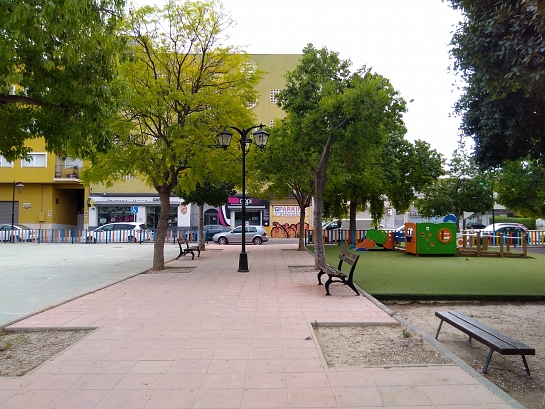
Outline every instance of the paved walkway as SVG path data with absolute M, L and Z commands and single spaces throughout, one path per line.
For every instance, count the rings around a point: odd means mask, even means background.
M 397 322 L 365 297 L 355 297 L 343 286 L 332 287 L 333 296 L 326 298 L 324 286 L 316 286 L 316 273 L 288 272 L 288 266 L 313 265 L 313 258 L 308 253 L 295 251 L 296 245 L 269 243 L 261 246 L 248 246 L 250 273 L 237 273 L 239 246 L 212 246 L 193 261 L 187 257 L 168 263 L 168 267 L 196 267 L 189 273 L 142 274 L 30 317 L 12 326 L 21 328 L 93 326 L 99 328 L 86 338 L 26 376 L 18 378 L 0 378 L 0 408 L 5 409 L 72 409 L 293 408 L 482 408 L 508 408 L 512 407 L 458 366 L 327 369 L 313 340 L 309 322 L 358 322 L 387 324 Z
M 99 289 L 152 267 L 153 251 L 153 243 L 72 244 L 68 243 L 0 243 L 0 326 L 30 314 L 80 295 Z M 165 259 L 171 259 L 179 254 L 178 245 L 165 245 Z

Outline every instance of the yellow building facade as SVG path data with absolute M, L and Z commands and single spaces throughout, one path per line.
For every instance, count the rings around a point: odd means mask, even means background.
M 85 189 L 78 177 L 83 165 L 80 160 L 69 158 L 61 158 L 46 152 L 44 139 L 28 140 L 27 146 L 31 148 L 31 152 L 29 160 L 18 159 L 12 162 L 7 161 L 4 157 L 0 157 L 0 224 L 11 224 L 12 218 L 15 224 L 21 224 L 36 229 L 64 229 L 83 228 L 86 222 Z

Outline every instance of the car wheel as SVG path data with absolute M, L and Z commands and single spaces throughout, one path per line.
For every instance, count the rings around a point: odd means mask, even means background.
M 226 245 L 228 242 L 226 238 L 224 237 L 220 237 L 218 240 L 218 244 L 222 245 Z
M 256 237 L 253 239 L 253 243 L 256 245 L 261 245 L 262 243 L 262 239 L 260 237 Z

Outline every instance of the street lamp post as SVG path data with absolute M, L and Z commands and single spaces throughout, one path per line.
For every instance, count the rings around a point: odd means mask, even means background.
M 260 148 L 264 148 L 268 141 L 269 133 L 262 129 L 265 125 L 261 124 L 247 129 L 243 128 L 239 129 L 235 127 L 229 127 L 239 133 L 240 137 L 240 145 L 242 152 L 242 246 L 239 258 L 239 265 L 238 272 L 249 272 L 247 254 L 245 250 L 246 228 L 246 206 L 245 183 L 246 174 L 245 165 L 246 147 L 252 144 L 252 140 L 248 135 L 251 130 L 258 128 L 253 134 L 256 145 Z M 226 129 L 217 135 L 218 141 L 220 146 L 225 149 L 229 146 L 233 134 Z
M 13 234 L 14 227 L 15 203 L 15 192 L 16 186 L 21 194 L 22 190 L 25 186 L 20 182 L 15 182 L 14 180 L 13 185 L 12 204 L 12 208 L 11 227 L 11 234 Z

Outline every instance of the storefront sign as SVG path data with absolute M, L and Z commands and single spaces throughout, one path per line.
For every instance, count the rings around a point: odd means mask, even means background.
M 269 207 L 269 202 L 265 200 L 249 197 L 245 197 L 245 204 L 246 208 L 251 209 L 265 209 Z M 242 197 L 237 195 L 238 196 L 230 196 L 228 199 L 227 206 L 226 206 L 228 210 L 237 210 L 242 208 Z
M 300 207 L 298 206 L 274 206 L 273 208 L 274 216 L 300 216 Z

